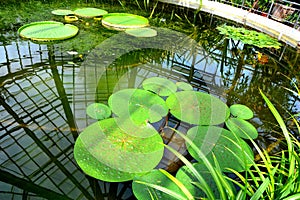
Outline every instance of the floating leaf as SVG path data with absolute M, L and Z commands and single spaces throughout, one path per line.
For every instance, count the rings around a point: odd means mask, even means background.
M 182 91 L 173 94 L 168 97 L 166 103 L 169 108 L 171 113 L 177 118 L 181 120 L 192 124 L 207 125 L 213 125 L 223 123 L 229 117 L 230 113 L 229 109 L 226 104 L 219 99 L 211 95 L 205 93 L 193 91 Z
M 189 91 L 193 90 L 193 88 L 189 83 L 183 82 L 176 82 L 177 87 L 182 90 L 185 91 Z
M 161 191 L 150 187 L 142 183 L 144 183 L 151 184 L 159 186 L 162 188 L 165 188 L 183 197 L 184 198 L 185 196 L 179 187 L 165 175 L 159 170 L 152 170 L 152 171 L 145 174 L 141 176 L 136 176 L 133 181 L 132 186 L 133 192 L 136 198 L 140 200 L 149 200 L 154 199 L 150 197 L 155 195 L 155 199 L 168 200 L 177 200 L 180 198 L 177 198 L 171 195 L 165 193 Z
M 140 16 L 132 14 L 124 13 L 111 13 L 105 15 L 102 20 L 102 25 L 108 28 L 111 28 L 117 30 L 123 30 L 133 28 L 140 28 L 145 27 L 149 25 L 149 22 L 147 18 Z
M 236 118 L 230 118 L 225 122 L 227 127 L 230 131 L 243 138 L 247 139 L 251 138 L 254 139 L 258 137 L 258 133 L 255 127 L 250 123 L 249 122 L 242 119 Z
M 67 39 L 73 37 L 78 33 L 78 29 L 76 26 L 68 24 L 64 24 L 59 22 L 49 21 L 42 21 L 40 22 L 34 22 L 23 26 L 18 29 L 18 33 L 19 33 L 21 37 L 38 41 L 45 41 L 62 40 Z
M 51 13 L 55 15 L 59 15 L 62 16 L 74 14 L 74 12 L 70 10 L 62 9 L 56 9 L 58 10 L 53 10 Z
M 168 96 L 171 94 L 176 92 L 177 88 L 177 86 L 171 81 L 167 79 L 158 77 L 152 77 L 143 81 L 142 85 L 145 90 L 148 90 L 153 92 L 159 95 L 160 96 Z
M 101 103 L 92 103 L 94 104 L 90 104 L 87 108 L 87 116 L 88 114 L 91 118 L 100 120 L 103 119 L 107 118 L 111 116 L 111 112 L 110 108 L 106 105 Z
M 126 33 L 132 36 L 137 37 L 155 37 L 157 35 L 157 31 L 153 29 L 149 28 L 129 28 L 131 29 L 126 29 L 125 32 Z
M 124 89 L 112 94 L 109 98 L 108 103 L 113 113 L 122 118 L 126 118 L 130 119 L 134 123 L 138 124 L 145 123 L 145 121 L 150 120 L 150 122 L 155 122 L 159 121 L 162 117 L 167 115 L 168 109 L 163 99 L 157 95 L 145 90 L 137 89 Z
M 238 118 L 239 118 L 247 120 L 253 118 L 253 114 L 252 110 L 248 107 L 244 105 L 240 104 L 235 104 L 230 106 L 230 113 L 234 116 Z
M 219 163 L 220 167 L 225 172 L 227 167 L 238 171 L 243 171 L 253 163 L 254 157 L 252 150 L 246 142 L 237 136 L 233 133 L 225 129 L 219 127 L 211 126 L 197 126 L 192 128 L 187 132 L 187 136 L 195 143 L 208 159 L 212 163 L 214 163 L 213 154 Z M 191 155 L 197 160 L 201 163 L 201 159 L 190 146 L 188 150 Z
M 96 8 L 82 8 L 80 9 L 76 9 L 74 12 L 76 15 L 81 17 L 88 18 L 92 18 L 98 16 L 102 16 L 108 13 L 106 10 L 104 10 Z
M 197 182 L 197 179 L 193 173 L 189 170 L 187 166 L 184 166 L 180 168 L 176 174 L 176 178 L 180 181 L 181 181 L 194 197 L 203 198 L 207 198 L 207 197 L 204 192 L 193 184 L 191 183 L 193 182 Z M 219 191 L 215 182 L 210 172 L 207 168 L 203 163 L 194 163 L 193 165 L 199 174 L 200 174 L 211 189 L 217 199 L 219 199 L 220 198 Z
M 121 122 L 116 122 L 115 118 L 108 118 L 92 124 L 89 126 L 80 134 L 75 143 L 74 152 L 75 159 L 83 171 L 87 174 L 91 176 L 104 181 L 116 182 L 124 181 L 132 179 L 135 174 L 148 172 L 154 168 L 160 161 L 163 155 L 164 149 L 162 143 L 162 139 L 155 129 L 150 125 L 141 125 L 139 130 L 135 128 L 135 135 L 143 135 L 147 132 L 148 137 L 140 137 L 129 134 L 117 125 Z

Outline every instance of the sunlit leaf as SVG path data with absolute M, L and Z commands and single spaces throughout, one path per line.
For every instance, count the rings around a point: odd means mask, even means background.
M 160 96 L 168 96 L 171 94 L 176 92 L 177 88 L 177 86 L 171 81 L 165 78 L 156 77 L 152 77 L 143 81 L 142 85 L 145 90 L 151 91 L 159 95 Z
M 244 119 L 247 120 L 253 118 L 253 114 L 252 110 L 248 107 L 244 105 L 240 104 L 235 104 L 230 106 L 230 111 L 232 115 L 238 118 Z
M 90 104 L 87 108 L 87 116 L 88 114 L 91 118 L 95 119 L 99 119 L 99 120 L 107 118 L 111 116 L 111 112 L 110 108 L 106 105 L 101 103 L 92 103 L 94 104 Z
M 255 127 L 250 123 L 249 122 L 242 119 L 236 118 L 230 118 L 225 122 L 227 127 L 229 130 L 242 138 L 248 139 L 250 138 L 254 139 L 258 137 L 258 133 Z

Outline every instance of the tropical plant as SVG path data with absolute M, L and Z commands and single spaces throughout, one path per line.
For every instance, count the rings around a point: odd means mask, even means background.
M 214 199 L 218 197 L 223 198 L 227 195 L 225 191 L 231 189 L 230 196 L 236 195 L 233 184 L 226 180 L 224 173 L 228 172 L 229 168 L 239 172 L 247 171 L 254 161 L 254 156 L 252 150 L 243 138 L 257 138 L 257 130 L 245 120 L 252 118 L 253 114 L 250 109 L 242 105 L 234 105 L 229 108 L 219 99 L 209 94 L 192 90 L 192 86 L 187 83 L 181 82 L 174 83 L 170 80 L 158 77 L 152 77 L 143 81 L 142 85 L 143 89 L 122 89 L 112 94 L 108 100 L 108 104 L 113 114 L 112 118 L 102 119 L 107 112 L 101 109 L 107 107 L 100 104 L 93 104 L 86 109 L 90 116 L 95 116 L 95 113 L 101 113 L 100 118 L 93 117 L 100 120 L 90 125 L 81 133 L 75 143 L 74 154 L 76 161 L 85 173 L 100 180 L 115 182 L 125 181 L 134 179 L 133 190 L 137 197 L 141 199 L 151 199 L 155 194 L 160 199 L 169 199 L 173 197 L 177 199 L 192 199 L 199 196 Z M 158 131 L 162 132 L 164 127 L 175 132 L 186 140 L 186 148 L 196 162 L 192 164 L 183 156 L 164 143 Z M 188 168 L 179 169 L 177 180 L 163 169 L 153 170 L 162 159 L 164 148 L 175 154 L 185 163 Z M 192 128 L 187 131 L 186 136 L 168 125 L 167 120 L 172 114 L 179 121 L 190 124 Z M 186 179 L 193 179 L 196 184 L 186 185 Z M 166 177 L 175 183 L 166 187 Z M 157 130 L 152 126 L 153 122 L 162 124 Z M 154 186 L 155 190 L 149 192 L 147 184 Z M 229 129 L 219 127 L 224 122 Z M 190 172 L 196 173 L 196 177 L 190 176 Z M 205 183 L 213 177 L 213 181 L 209 184 Z M 161 193 L 157 191 L 165 191 L 168 195 Z M 165 123 L 161 122 L 164 117 Z M 92 109 L 97 109 L 93 113 Z M 145 195 L 144 190 L 148 191 Z

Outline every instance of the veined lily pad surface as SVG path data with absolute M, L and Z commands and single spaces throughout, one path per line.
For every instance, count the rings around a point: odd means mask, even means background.
M 113 113 L 114 113 L 119 117 L 124 119 L 128 119 L 132 120 L 132 123 L 136 124 L 140 124 L 144 123 L 149 120 L 151 122 L 155 122 L 160 121 L 162 117 L 167 115 L 168 109 L 163 99 L 157 95 L 151 92 L 145 90 L 139 89 L 124 89 L 112 94 L 109 98 L 108 103 Z
M 177 88 L 177 86 L 170 80 L 164 78 L 156 77 L 152 77 L 143 81 L 142 85 L 145 90 L 151 91 L 159 95 L 160 96 L 168 96 L 176 92 Z
M 171 113 L 177 118 L 185 122 L 193 124 L 206 125 L 214 125 L 222 123 L 229 117 L 230 113 L 229 109 L 226 104 L 219 99 L 211 95 L 205 93 L 193 91 L 181 91 L 171 95 L 167 98 L 166 103 L 169 108 Z
M 102 16 L 108 13 L 106 10 L 104 10 L 96 8 L 79 8 L 81 9 L 77 9 L 74 11 L 75 15 L 86 18 L 92 18 L 98 16 Z
M 85 173 L 98 179 L 106 181 L 124 181 L 132 179 L 134 175 L 152 170 L 160 161 L 163 155 L 164 148 L 162 144 L 163 143 L 162 139 L 155 129 L 150 125 L 141 125 L 139 130 L 135 129 L 137 136 L 140 131 L 141 135 L 145 135 L 144 132 L 148 132 L 148 137 L 142 137 L 134 136 L 119 128 L 115 118 L 110 118 L 108 119 L 104 119 L 89 126 L 81 133 L 76 141 L 74 149 L 74 155 L 78 164 Z
M 220 167 L 225 172 L 227 167 L 238 171 L 244 171 L 248 167 L 249 167 L 254 159 L 254 156 L 252 151 L 248 144 L 243 140 L 233 133 L 225 129 L 219 127 L 213 126 L 196 126 L 188 130 L 187 135 L 200 149 L 204 154 L 209 159 L 211 163 L 214 163 L 214 160 L 213 155 L 219 163 Z M 197 160 L 201 163 L 201 159 L 190 146 L 188 148 L 189 153 Z
M 87 116 L 88 114 L 91 118 L 96 119 L 100 119 L 98 120 L 104 119 L 110 117 L 111 113 L 111 112 L 110 108 L 106 105 L 101 103 L 92 103 L 94 104 L 90 104 L 87 108 Z
M 254 139 L 258 137 L 258 133 L 255 127 L 250 123 L 249 122 L 242 119 L 236 118 L 230 118 L 226 121 L 226 125 L 229 130 L 242 138 L 248 139 L 250 138 Z
M 106 27 L 118 30 L 123 30 L 131 28 L 140 28 L 145 27 L 149 25 L 149 22 L 147 18 L 140 16 L 132 14 L 126 13 L 110 13 L 106 15 L 104 15 L 102 21 L 102 25 Z
M 153 29 L 149 28 L 132 28 L 130 29 L 126 29 L 125 32 L 126 33 L 129 35 L 136 37 L 155 37 L 157 35 L 157 31 Z
M 74 14 L 74 12 L 70 10 L 62 9 L 56 9 L 58 10 L 53 10 L 51 13 L 55 15 L 61 15 L 62 16 Z
M 47 41 L 62 40 L 67 39 L 73 37 L 78 33 L 78 29 L 76 26 L 68 24 L 64 24 L 59 22 L 49 21 L 42 21 L 40 22 L 35 22 L 28 24 L 25 25 L 19 28 L 18 32 L 21 37 L 38 41 Z

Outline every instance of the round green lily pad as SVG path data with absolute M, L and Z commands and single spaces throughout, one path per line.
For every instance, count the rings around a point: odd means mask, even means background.
M 230 118 L 225 122 L 227 127 L 230 131 L 243 138 L 247 139 L 251 138 L 254 139 L 258 137 L 258 133 L 255 127 L 250 123 L 249 122 L 239 118 Z
M 192 85 L 188 84 L 190 83 L 182 82 L 176 82 L 177 87 L 181 90 L 186 91 L 192 91 L 193 89 Z
M 248 107 L 244 105 L 240 104 L 235 104 L 230 106 L 230 111 L 232 115 L 238 118 L 244 119 L 247 120 L 253 118 L 254 115 L 251 109 Z
M 130 180 L 138 173 L 144 173 L 153 169 L 160 161 L 163 155 L 164 148 L 162 139 L 156 130 L 150 125 L 141 125 L 141 129 L 135 131 L 139 131 L 143 136 L 142 132 L 147 131 L 149 136 L 147 137 L 142 137 L 134 136 L 119 128 L 115 118 L 108 118 L 94 123 L 89 126 L 80 134 L 75 143 L 74 150 L 74 157 L 78 164 L 85 173 L 100 180 L 113 182 L 118 181 L 125 181 Z
M 214 163 L 214 156 L 223 171 L 227 171 L 226 168 L 230 168 L 240 172 L 243 171 L 253 163 L 254 159 L 253 152 L 247 143 L 233 133 L 225 129 L 219 127 L 213 126 L 197 126 L 192 128 L 187 132 L 187 136 L 194 142 L 207 158 L 211 163 Z M 187 147 L 189 152 L 197 161 L 201 162 L 201 159 L 191 147 Z
M 62 40 L 67 39 L 73 37 L 78 33 L 78 29 L 76 26 L 68 24 L 64 24 L 59 22 L 49 21 L 42 21 L 40 22 L 34 22 L 23 26 L 18 29 L 18 32 L 21 37 L 34 40 L 37 41 L 47 41 Z
M 68 15 L 74 14 L 74 12 L 70 10 L 62 9 L 59 9 L 51 11 L 52 14 L 57 15 L 63 16 Z
M 182 197 L 181 199 L 187 199 L 186 197 L 179 187 L 165 175 L 159 170 L 152 170 L 152 171 L 140 176 L 136 176 L 133 181 L 132 186 L 133 192 L 135 196 L 138 200 L 149 200 L 154 199 L 150 197 L 156 196 L 155 197 L 155 199 L 161 200 L 177 200 L 180 199 L 170 195 L 169 195 L 159 190 L 149 187 L 142 183 L 148 183 L 160 186 L 168 189 L 174 192 Z
M 113 113 L 114 113 L 121 118 L 131 119 L 132 123 L 139 124 L 146 123 L 149 119 L 150 123 L 159 121 L 162 117 L 167 115 L 168 109 L 163 99 L 157 95 L 151 92 L 145 90 L 139 89 L 124 89 L 112 94 L 109 98 L 108 103 Z
M 77 9 L 74 11 L 75 15 L 86 18 L 92 18 L 98 16 L 102 16 L 108 13 L 106 10 L 104 10 L 96 8 L 79 8 L 81 9 Z
M 165 78 L 156 77 L 152 77 L 143 81 L 142 85 L 145 90 L 151 91 L 159 95 L 160 96 L 168 96 L 171 94 L 176 92 L 177 88 L 177 86 L 171 81 Z
M 169 108 L 171 113 L 177 118 L 183 121 L 191 124 L 208 125 L 214 125 L 222 123 L 229 117 L 230 113 L 229 109 L 226 104 L 219 99 L 211 95 L 205 93 L 193 91 L 182 91 L 172 94 L 166 99 L 166 103 Z
M 137 37 L 155 37 L 157 35 L 157 31 L 153 29 L 149 28 L 129 28 L 131 29 L 126 29 L 125 32 L 126 33 L 132 36 Z
M 110 108 L 106 105 L 101 103 L 92 103 L 94 104 L 90 104 L 87 108 L 87 116 L 88 114 L 91 118 L 100 120 L 103 119 L 107 118 L 111 116 L 111 112 Z
M 131 28 L 140 28 L 145 27 L 149 25 L 149 22 L 147 18 L 140 16 L 132 14 L 126 13 L 111 13 L 106 15 L 104 15 L 102 21 L 102 25 L 108 28 L 111 28 L 117 30 L 123 30 Z

